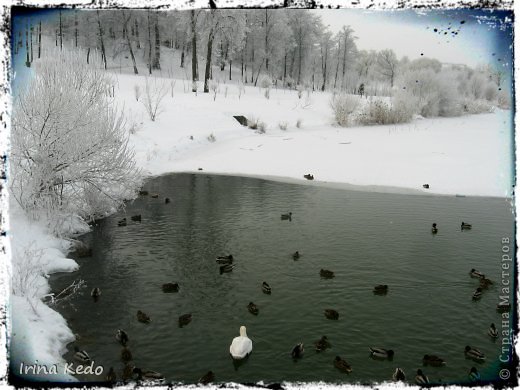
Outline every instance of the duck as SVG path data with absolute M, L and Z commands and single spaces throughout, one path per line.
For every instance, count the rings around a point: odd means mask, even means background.
M 128 380 L 133 379 L 134 374 L 134 370 L 135 366 L 133 364 L 127 363 L 126 363 L 123 370 L 122 377 L 123 381 L 127 381 Z
M 464 222 L 462 222 L 461 225 L 461 230 L 469 230 L 473 227 L 472 226 L 471 224 L 468 224 Z
M 478 287 L 473 294 L 472 299 L 475 300 L 479 300 L 482 296 L 482 291 L 483 291 L 481 287 Z
M 129 338 L 127 334 L 124 330 L 120 329 L 118 329 L 115 336 L 116 340 L 120 342 L 123 346 L 126 346 L 129 340 Z
M 336 356 L 333 362 L 335 367 L 341 371 L 347 373 L 351 373 L 352 371 L 352 369 L 350 365 L 344 360 L 339 356 Z
M 141 222 L 141 216 L 140 214 L 138 215 L 131 216 L 131 220 L 134 221 Z
M 96 301 L 98 300 L 101 294 L 101 292 L 100 288 L 96 287 L 92 289 L 91 294 L 91 295 L 95 302 Z
M 219 264 L 232 264 L 234 259 L 232 255 L 231 254 L 227 256 L 219 256 L 216 258 L 216 262 Z
M 75 352 L 73 356 L 76 361 L 83 363 L 87 363 L 91 361 L 91 359 L 87 352 L 83 350 L 81 350 L 76 346 L 75 345 L 74 350 Z
M 126 217 L 124 218 L 123 219 L 118 221 L 118 226 L 125 226 L 127 225 L 127 221 Z
M 426 385 L 429 384 L 429 380 L 427 376 L 425 375 L 421 369 L 419 369 L 417 370 L 417 374 L 415 377 L 415 383 L 420 386 Z
M 170 198 L 166 197 L 165 200 L 165 204 L 171 203 L 170 202 Z
M 478 382 L 481 379 L 480 374 L 476 368 L 477 367 L 472 367 L 468 375 L 470 380 L 474 382 Z
M 139 322 L 145 323 L 149 323 L 151 322 L 151 318 L 146 314 L 140 310 L 138 310 L 137 313 L 137 318 Z
M 150 370 L 143 370 L 137 367 L 133 369 L 133 371 L 138 376 L 138 380 L 143 381 L 164 381 L 164 376 L 158 372 Z
M 253 346 L 252 345 L 252 341 L 248 338 L 245 326 L 241 326 L 239 332 L 240 336 L 234 338 L 231 343 L 229 351 L 233 359 L 237 360 L 239 359 L 243 359 L 249 355 L 252 351 Z
M 481 279 L 485 278 L 485 275 L 479 271 L 473 268 L 470 271 L 470 276 L 473 278 L 477 278 Z
M 300 342 L 292 349 L 291 354 L 292 358 L 294 359 L 298 359 L 303 357 L 304 349 L 304 344 L 301 342 Z
M 327 336 L 324 335 L 318 340 L 314 342 L 315 348 L 317 352 L 321 352 L 332 346 L 328 340 Z
M 297 252 L 294 252 L 292 256 L 293 258 L 293 260 L 298 260 L 300 257 L 299 251 L 295 251 Z
M 121 360 L 124 362 L 128 362 L 132 360 L 133 360 L 132 354 L 130 350 L 127 347 L 123 347 L 123 348 L 121 352 Z
M 106 376 L 106 378 L 105 378 L 107 382 L 113 383 L 117 381 L 117 377 L 113 367 L 110 367 L 109 371 Z
M 192 314 L 190 313 L 182 315 L 178 318 L 179 327 L 182 327 L 187 325 L 191 322 L 192 318 Z
M 485 278 L 481 278 L 479 282 L 479 286 L 484 289 L 488 289 L 493 283 L 490 279 L 483 277 Z
M 268 283 L 264 281 L 262 284 L 262 291 L 266 294 L 271 294 L 272 291 L 271 288 Z
M 311 174 L 304 174 L 303 177 L 308 180 L 314 180 L 314 176 Z
M 469 346 L 466 346 L 465 349 L 465 353 L 466 357 L 474 360 L 479 362 L 483 362 L 485 359 L 485 357 L 483 353 L 477 349 Z
M 424 355 L 423 359 L 423 363 L 424 365 L 428 365 L 438 367 L 445 365 L 446 365 L 446 362 L 441 358 L 435 355 Z
M 150 193 L 148 191 L 144 190 L 140 190 L 139 193 L 140 196 L 146 196 Z
M 155 193 L 150 195 L 152 199 L 153 198 L 158 198 L 159 196 L 159 195 Z
M 371 355 L 371 357 L 375 358 L 384 359 L 392 359 L 394 355 L 394 351 L 390 349 L 390 350 L 375 347 L 371 347 L 369 348 Z
M 499 334 L 498 335 L 498 330 L 496 328 L 494 323 L 491 323 L 490 328 L 488 330 L 488 335 L 493 338 L 497 338 Z
M 323 269 L 321 269 L 320 272 L 320 276 L 323 278 L 327 278 L 329 279 L 334 277 L 334 272 L 329 270 Z
M 250 302 L 247 307 L 247 308 L 251 314 L 258 315 L 259 311 L 258 307 L 252 302 Z
M 432 225 L 431 232 L 432 230 L 432 234 L 436 234 L 438 231 L 437 225 L 438 224 L 434 223 Z
M 396 368 L 396 369 L 393 375 L 393 380 L 396 381 L 405 381 L 405 375 L 404 371 L 400 368 Z
M 377 285 L 376 287 L 375 285 L 373 292 L 374 294 L 383 295 L 388 293 L 388 285 Z
M 339 318 L 339 314 L 336 310 L 332 309 L 325 309 L 324 312 L 325 317 L 332 320 L 338 320 Z
M 423 184 L 423 188 L 428 189 L 430 188 L 429 184 Z
M 220 267 L 220 274 L 231 272 L 234 269 L 235 265 L 229 264 L 228 264 Z
M 215 375 L 212 371 L 208 371 L 207 373 L 200 378 L 199 377 L 198 383 L 205 385 L 215 380 Z
M 292 218 L 292 212 L 290 212 L 286 214 L 282 214 L 281 217 L 282 220 L 291 220 Z
M 177 292 L 179 291 L 179 287 L 178 283 L 166 283 L 162 285 L 162 291 L 165 293 L 170 293 Z

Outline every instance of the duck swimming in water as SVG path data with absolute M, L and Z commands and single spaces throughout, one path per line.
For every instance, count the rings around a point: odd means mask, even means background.
M 164 376 L 158 372 L 150 370 L 143 370 L 139 368 L 134 368 L 133 371 L 138 376 L 138 380 L 141 381 L 145 381 L 160 382 L 164 381 Z
M 431 230 L 433 234 L 436 234 L 438 231 L 437 225 L 438 224 L 434 223 L 433 222 Z
M 242 359 L 249 355 L 252 351 L 252 341 L 248 337 L 246 331 L 246 327 L 241 325 L 240 330 L 240 336 L 234 338 L 230 346 L 230 353 L 233 359 Z
M 179 287 L 178 283 L 166 283 L 162 285 L 162 289 L 164 293 L 172 293 L 177 292 L 179 291 Z
M 481 378 L 479 373 L 477 369 L 474 367 L 472 367 L 468 375 L 470 380 L 474 382 L 476 382 L 480 381 Z
M 377 295 L 384 295 L 388 293 L 388 285 L 378 285 L 374 287 L 373 293 Z
M 100 288 L 96 287 L 92 289 L 91 294 L 91 295 L 95 302 L 98 300 L 101 294 L 101 292 Z
M 262 291 L 266 294 L 271 294 L 271 288 L 268 283 L 264 281 L 262 284 Z
M 405 375 L 404 371 L 400 368 L 396 368 L 396 369 L 393 375 L 393 380 L 396 381 L 405 381 Z
M 124 362 L 128 362 L 132 360 L 133 358 L 131 351 L 126 347 L 123 347 L 123 348 L 121 352 L 121 360 Z
M 248 310 L 251 314 L 258 315 L 259 311 L 258 307 L 252 302 L 250 302 L 247 307 Z
M 329 279 L 334 277 L 334 272 L 329 270 L 323 269 L 321 269 L 320 272 L 320 277 L 324 278 Z
M 129 340 L 129 338 L 127 334 L 124 330 L 120 329 L 118 329 L 115 336 L 117 341 L 119 341 L 125 347 Z
M 314 342 L 315 348 L 317 352 L 321 352 L 332 346 L 328 340 L 327 336 L 322 336 L 320 339 Z
M 424 355 L 423 359 L 423 363 L 424 365 L 428 365 L 438 367 L 445 365 L 446 365 L 446 362 L 441 358 L 435 355 Z
M 75 345 L 74 350 L 75 352 L 73 356 L 76 361 L 83 363 L 87 363 L 91 361 L 91 359 L 87 352 L 83 350 L 78 350 L 80 349 L 76 346 Z
M 480 278 L 485 278 L 485 275 L 479 271 L 473 268 L 470 271 L 470 276 L 473 278 L 477 278 L 482 279 Z
M 151 322 L 151 318 L 146 314 L 140 310 L 138 310 L 137 313 L 137 320 L 140 322 L 145 323 L 149 323 Z
M 494 323 L 491 323 L 490 328 L 488 330 L 488 335 L 493 338 L 497 338 L 499 334 L 498 335 L 498 330 L 496 328 Z
M 466 357 L 476 361 L 479 362 L 483 362 L 485 359 L 485 357 L 483 353 L 477 349 L 469 346 L 466 346 L 465 349 L 465 355 Z
M 215 374 L 211 371 L 209 371 L 198 380 L 198 383 L 205 385 L 215 381 Z
M 415 383 L 420 386 L 426 385 L 429 384 L 429 380 L 427 376 L 423 373 L 421 369 L 419 369 L 417 370 L 417 374 L 415 377 Z
M 293 260 L 298 260 L 300 257 L 299 251 L 295 251 L 293 255 L 292 254 Z
M 304 350 L 304 346 L 302 342 L 300 342 L 292 349 L 291 354 L 292 358 L 294 359 L 298 359 L 302 357 L 303 357 Z
M 338 320 L 339 318 L 339 314 L 336 310 L 332 309 L 325 309 L 324 312 L 325 317 L 332 320 Z
M 281 220 L 291 220 L 292 218 L 292 212 L 290 212 L 286 214 L 282 214 L 281 216 Z
M 333 363 L 334 363 L 334 366 L 341 371 L 347 373 L 351 373 L 352 371 L 352 369 L 350 365 L 344 360 L 339 356 L 336 356 Z
M 132 221 L 141 222 L 141 216 L 140 214 L 138 215 L 131 216 L 131 219 Z
M 482 289 L 481 287 L 478 287 L 473 294 L 472 298 L 473 300 L 477 300 L 481 299 L 483 290 Z
M 235 265 L 229 264 L 228 264 L 220 267 L 220 274 L 231 272 L 234 269 Z
M 461 225 L 461 230 L 469 230 L 473 227 L 472 226 L 471 224 L 468 224 L 464 222 L 462 222 Z
M 178 318 L 179 327 L 182 327 L 187 325 L 191 322 L 192 318 L 192 314 L 190 313 L 182 315 Z
M 392 359 L 394 355 L 394 351 L 392 350 L 388 350 L 381 348 L 374 347 L 370 347 L 369 349 L 371 354 L 371 357 L 381 359 Z

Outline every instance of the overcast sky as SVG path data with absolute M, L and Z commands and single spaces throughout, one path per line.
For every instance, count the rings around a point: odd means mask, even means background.
M 511 24 L 507 22 L 507 13 L 494 11 L 446 10 L 439 11 L 419 10 L 374 11 L 364 10 L 342 9 L 340 10 L 316 10 L 325 25 L 329 25 L 330 30 L 334 32 L 340 31 L 343 25 L 350 25 L 358 38 L 356 42 L 359 49 L 371 50 L 393 49 L 399 58 L 406 55 L 411 59 L 419 58 L 422 52 L 425 57 L 436 58 L 442 62 L 463 63 L 473 66 L 483 63 L 492 63 L 501 66 L 511 61 L 509 45 L 512 43 Z

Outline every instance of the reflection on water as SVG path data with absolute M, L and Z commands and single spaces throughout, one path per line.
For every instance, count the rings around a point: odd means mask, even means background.
M 129 345 L 135 366 L 159 371 L 171 382 L 194 382 L 211 369 L 219 382 L 286 381 L 368 382 L 390 380 L 395 367 L 402 367 L 411 383 L 418 368 L 422 368 L 432 382 L 464 382 L 471 367 L 476 365 L 484 377 L 495 378 L 499 369 L 500 340 L 494 341 L 486 334 L 491 321 L 498 325 L 502 319 L 495 309 L 499 295 L 501 238 L 513 236 L 514 220 L 509 203 L 504 199 L 420 196 L 357 192 L 236 177 L 178 174 L 156 177 L 145 186 L 148 191 L 160 194 L 158 198 L 142 197 L 127 205 L 126 210 L 101 221 L 83 240 L 94 246 L 92 258 L 78 259 L 81 269 L 75 274 L 54 275 L 53 287 L 57 290 L 79 277 L 88 282 L 88 291 L 60 310 L 79 339 L 76 344 L 89 352 L 98 365 L 115 368 L 119 377 L 122 370 L 121 347 L 115 339 L 116 329 L 125 329 L 130 338 Z M 244 324 L 253 343 L 253 353 L 242 365 L 235 365 L 229 355 L 229 345 Z M 471 268 L 479 269 L 495 282 L 479 302 L 470 299 L 479 282 L 468 275 Z M 233 253 L 236 269 L 221 275 L 214 257 Z M 395 350 L 394 360 L 374 360 L 369 357 L 369 346 Z M 464 358 L 466 344 L 480 349 L 487 357 L 482 365 Z M 448 361 L 445 367 L 421 367 L 424 354 L 436 354 Z M 333 360 L 338 354 L 354 368 L 350 375 L 335 369 Z M 312 343 L 325 334 L 333 347 L 317 354 Z M 290 350 L 301 341 L 305 347 L 304 358 L 293 361 Z M 178 281 L 179 293 L 164 294 L 161 285 Z M 117 220 L 139 214 L 143 219 L 118 228 Z M 373 288 L 380 283 L 389 285 L 388 295 L 373 295 Z M 146 312 L 153 321 L 148 325 L 136 320 L 137 309 Z M 178 326 L 178 316 L 192 313 L 192 322 L 182 328 Z M 103 293 L 96 304 L 89 295 L 91 287 L 100 287 Z M 327 307 L 339 311 L 339 320 L 333 321 L 323 315 Z M 335 272 L 334 279 L 320 278 L 321 267 Z M 251 300 L 260 308 L 257 317 L 246 309 Z M 262 281 L 268 282 L 272 289 L 270 296 L 261 292 Z M 461 220 L 474 224 L 471 231 L 460 231 Z M 281 220 L 280 215 L 292 211 L 292 221 Z M 431 223 L 438 223 L 439 234 L 431 235 Z M 296 262 L 291 256 L 297 249 L 302 256 Z

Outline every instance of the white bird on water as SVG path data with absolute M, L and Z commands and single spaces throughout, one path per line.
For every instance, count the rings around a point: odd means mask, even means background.
M 233 359 L 242 359 L 249 355 L 252 351 L 252 341 L 247 337 L 246 328 L 245 326 L 240 326 L 240 336 L 234 338 L 230 346 L 230 353 Z

